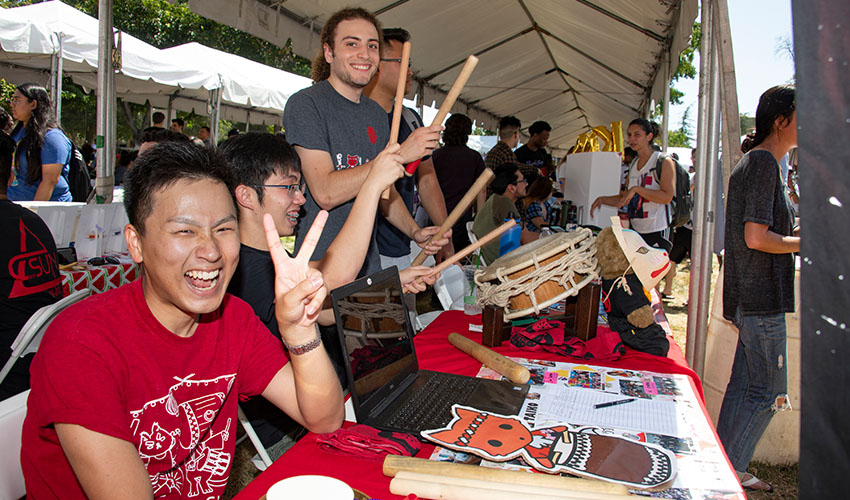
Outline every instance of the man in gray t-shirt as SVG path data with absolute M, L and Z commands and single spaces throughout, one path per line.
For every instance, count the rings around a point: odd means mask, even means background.
M 374 16 L 362 9 L 346 9 L 331 16 L 322 31 L 323 55 L 314 62 L 313 73 L 314 85 L 293 95 L 287 103 L 284 114 L 284 125 L 288 141 L 295 146 L 302 163 L 302 171 L 308 187 L 304 207 L 306 214 L 297 229 L 296 250 L 300 245 L 319 209 L 329 210 L 329 218 L 313 257 L 317 259 L 322 256 L 348 216 L 354 199 L 371 168 L 403 168 L 402 164 L 414 161 L 431 152 L 436 146 L 442 126 L 424 127 L 417 130 L 400 146 L 388 145 L 389 131 L 386 114 L 378 104 L 362 95 L 362 90 L 369 82 L 378 67 L 380 50 L 379 25 Z M 434 227 L 419 229 L 394 189 L 387 207 L 388 219 L 418 242 L 423 243 L 440 228 Z M 381 268 L 374 236 L 360 275 L 370 274 Z M 434 253 L 449 240 L 443 238 L 425 250 Z

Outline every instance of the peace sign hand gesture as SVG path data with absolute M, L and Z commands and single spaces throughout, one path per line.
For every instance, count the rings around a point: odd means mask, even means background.
M 323 302 L 328 292 L 325 287 L 321 272 L 309 267 L 309 261 L 317 245 L 327 219 L 328 213 L 322 209 L 317 215 L 296 257 L 290 257 L 281 244 L 280 238 L 271 215 L 265 214 L 263 221 L 268 245 L 275 271 L 275 313 L 281 334 L 288 344 L 297 345 L 313 340 L 317 334 L 313 326 L 321 310 Z

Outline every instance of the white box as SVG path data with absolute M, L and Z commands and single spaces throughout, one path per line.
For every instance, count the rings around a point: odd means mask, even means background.
M 590 208 L 594 200 L 600 196 L 617 195 L 620 191 L 620 184 L 622 175 L 621 160 L 619 153 L 613 152 L 589 152 L 569 155 L 566 163 L 562 168 L 564 179 L 564 200 L 570 200 L 577 208 L 577 222 L 581 225 L 593 225 L 603 228 L 610 225 L 610 217 L 617 215 L 617 208 L 604 205 L 590 217 Z

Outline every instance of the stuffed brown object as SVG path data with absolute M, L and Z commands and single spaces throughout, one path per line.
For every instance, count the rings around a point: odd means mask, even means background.
M 611 228 L 607 227 L 600 232 L 596 240 L 597 252 L 596 256 L 600 267 L 602 280 L 602 299 L 611 329 L 617 331 L 625 345 L 634 349 L 660 356 L 666 356 L 669 346 L 664 330 L 654 322 L 654 317 L 650 302 L 642 284 L 635 273 L 629 269 L 629 263 Z

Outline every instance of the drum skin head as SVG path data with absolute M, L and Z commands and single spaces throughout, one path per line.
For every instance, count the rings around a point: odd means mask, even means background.
M 539 261 L 547 259 L 588 238 L 592 237 L 592 232 L 588 229 L 582 228 L 576 231 L 567 233 L 559 233 L 528 243 L 497 259 L 490 265 L 484 269 L 480 279 L 484 281 L 497 280 L 497 270 L 501 270 L 501 275 L 506 275 L 533 265 L 535 255 Z

